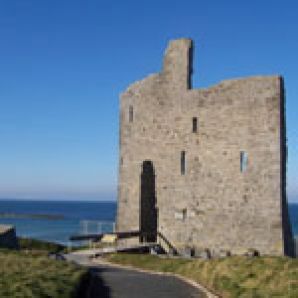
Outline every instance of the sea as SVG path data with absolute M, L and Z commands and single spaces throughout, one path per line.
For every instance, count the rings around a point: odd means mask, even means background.
M 82 242 L 70 242 L 70 236 L 77 235 L 112 232 L 114 227 L 116 212 L 116 202 L 112 201 L 107 202 L 97 201 L 55 201 L 33 200 L 16 200 L 8 199 L 6 200 L 0 200 L 0 224 L 4 224 L 15 225 L 17 236 L 28 238 L 32 238 L 45 241 L 58 243 L 69 246 L 76 246 Z
M 16 200 L 0 200 L 0 224 L 5 224 L 14 225 L 18 236 L 22 237 L 31 238 L 72 246 L 77 244 L 69 241 L 70 236 L 97 233 L 112 232 L 114 228 L 116 213 L 116 201 L 60 201 L 26 200 Z M 298 203 L 289 203 L 289 213 L 293 234 L 298 238 Z

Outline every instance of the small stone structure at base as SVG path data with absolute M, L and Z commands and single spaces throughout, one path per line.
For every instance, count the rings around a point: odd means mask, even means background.
M 141 231 L 144 235 L 134 241 L 157 242 L 157 231 L 179 251 L 195 254 L 208 251 L 213 256 L 240 254 L 255 251 L 262 255 L 294 255 L 294 244 L 288 215 L 286 191 L 286 142 L 284 82 L 280 75 L 253 77 L 227 80 L 208 88 L 200 89 L 192 89 L 191 84 L 193 43 L 190 39 L 178 39 L 170 42 L 165 54 L 162 71 L 132 84 L 121 96 L 119 179 L 117 219 L 117 231 Z
M 0 248 L 18 249 L 19 247 L 18 240 L 17 240 L 15 227 L 10 225 L 0 225 Z

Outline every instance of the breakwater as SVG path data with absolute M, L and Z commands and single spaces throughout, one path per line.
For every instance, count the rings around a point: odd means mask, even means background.
M 55 220 L 60 220 L 64 219 L 64 216 L 59 214 L 43 214 L 17 213 L 13 213 L 4 212 L 0 213 L 0 219 L 36 219 Z

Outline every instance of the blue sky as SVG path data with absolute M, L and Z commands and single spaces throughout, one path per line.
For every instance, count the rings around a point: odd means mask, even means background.
M 191 36 L 195 43 L 194 76 L 194 87 L 206 87 L 224 79 L 259 74 L 282 74 L 285 78 L 287 101 L 287 119 L 289 146 L 288 188 L 290 200 L 298 200 L 298 165 L 297 102 L 298 5 L 297 1 L 255 1 L 221 1 L 217 0 L 193 1 L 156 0 L 146 1 L 127 0 L 123 1 L 0 0 L 0 103 L 0 197 L 55 199 L 116 199 L 118 148 L 118 96 L 128 84 L 160 69 L 164 50 L 169 39 Z

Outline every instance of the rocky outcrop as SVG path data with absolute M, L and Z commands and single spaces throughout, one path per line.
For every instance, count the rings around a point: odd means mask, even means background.
M 19 247 L 18 242 L 16 235 L 16 231 L 14 226 L 6 225 L 0 225 L 0 248 L 5 248 L 16 249 Z

